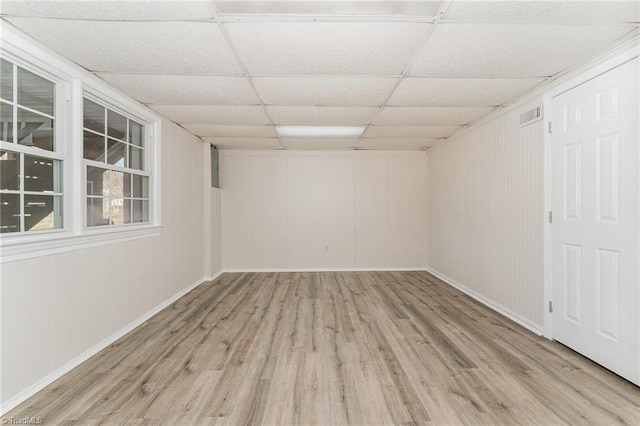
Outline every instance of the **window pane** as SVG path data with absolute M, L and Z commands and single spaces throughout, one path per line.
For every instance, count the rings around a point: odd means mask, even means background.
M 123 223 L 131 223 L 131 200 L 129 199 L 124 199 L 123 210 Z
M 146 200 L 133 200 L 133 223 L 145 222 L 149 222 L 149 202 Z
M 140 170 L 144 170 L 143 157 L 143 150 L 136 148 L 132 146 L 129 146 L 129 168 Z
M 109 170 L 104 169 L 96 167 L 88 166 L 87 169 L 87 195 L 104 196 L 105 184 L 108 185 L 109 179 Z
M 123 196 L 126 197 L 131 197 L 132 189 L 131 185 L 132 179 L 132 175 L 129 173 L 123 173 Z
M 83 109 L 84 127 L 104 134 L 105 132 L 105 108 L 85 98 L 83 104 Z
M 13 102 L 13 64 L 0 58 L 0 98 Z
M 148 177 L 145 176 L 133 175 L 133 192 L 132 196 L 135 198 L 148 198 Z
M 17 194 L 0 194 L 0 233 L 19 232 L 20 230 L 20 196 Z
M 129 133 L 130 137 L 129 142 L 134 145 L 142 147 L 144 138 L 144 127 L 140 124 L 131 120 L 129 126 L 130 126 Z
M 121 224 L 125 223 L 124 220 L 124 200 L 121 196 L 116 198 L 110 198 L 109 203 L 111 211 L 111 224 Z
M 0 140 L 8 142 L 13 143 L 13 110 L 12 106 L 0 102 Z
M 107 163 L 123 167 L 126 167 L 126 144 L 108 138 L 107 143 Z
M 121 172 L 114 171 L 110 171 L 110 179 L 106 181 L 104 193 L 104 197 L 109 197 L 113 199 L 118 198 L 123 198 L 124 194 L 124 175 L 130 176 L 129 175 Z
M 9 190 L 19 190 L 20 181 L 19 176 L 20 172 L 19 168 L 20 168 L 19 154 L 6 151 L 0 151 L 0 189 Z
M 39 230 L 58 229 L 62 227 L 62 197 L 58 196 L 38 195 L 31 195 L 25 194 L 24 198 L 25 202 L 24 210 L 25 216 L 25 230 Z
M 117 139 L 126 140 L 127 128 L 127 120 L 125 117 L 110 110 L 108 110 L 107 115 L 107 132 L 108 136 L 112 137 Z
M 54 83 L 23 69 L 18 66 L 17 73 L 17 80 L 18 84 L 17 91 L 17 104 L 42 112 L 46 114 L 53 115 L 54 105 Z
M 34 146 L 51 151 L 53 150 L 53 120 L 43 116 L 18 108 L 18 143 L 27 146 Z
M 104 162 L 105 152 L 104 140 L 104 136 L 98 135 L 84 130 L 83 137 L 83 158 L 96 161 Z
M 109 224 L 109 210 L 103 198 L 87 198 L 87 226 L 100 226 Z
M 61 193 L 61 172 L 60 161 L 35 156 L 25 155 L 24 159 L 25 191 L 54 192 Z

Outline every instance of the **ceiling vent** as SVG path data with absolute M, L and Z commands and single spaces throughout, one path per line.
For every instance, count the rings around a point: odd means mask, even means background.
M 538 121 L 542 119 L 542 107 L 538 106 L 538 107 L 532 109 L 520 115 L 520 127 L 523 127 Z

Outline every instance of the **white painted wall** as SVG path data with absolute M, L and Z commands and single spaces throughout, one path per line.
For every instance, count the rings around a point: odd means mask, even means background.
M 314 151 L 220 151 L 221 182 L 223 187 L 223 265 L 225 270 L 397 268 L 424 268 L 426 213 L 426 158 L 424 152 Z
M 166 121 L 163 125 L 162 140 L 162 227 L 161 236 L 1 264 L 0 316 L 2 337 L 1 358 L 1 399 L 4 404 L 29 388 L 107 339 L 164 301 L 220 271 L 220 241 L 219 237 L 220 195 L 218 190 L 209 189 L 210 199 L 203 197 L 203 186 L 209 183 L 209 172 L 205 170 L 202 160 L 202 142 Z M 211 261 L 207 270 L 205 266 L 205 241 L 209 237 L 202 232 L 205 221 L 211 222 L 212 243 L 208 251 Z M 204 217 L 204 203 L 211 203 L 210 217 Z
M 453 282 L 538 330 L 543 328 L 544 257 L 544 153 L 543 122 L 539 121 L 523 128 L 519 128 L 519 114 L 543 103 L 537 98 L 428 152 L 428 202 L 429 268 Z

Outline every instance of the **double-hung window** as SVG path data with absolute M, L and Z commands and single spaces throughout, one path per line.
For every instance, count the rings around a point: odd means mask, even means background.
M 9 27 L 2 27 L 2 39 L 0 45 L 0 263 L 157 235 L 160 231 L 160 147 L 161 119 L 150 110 L 118 92 L 87 71 L 30 42 Z
M 83 104 L 83 154 L 86 177 L 86 226 L 91 227 L 149 222 L 149 174 L 146 166 L 145 125 L 124 114 L 113 110 L 85 96 Z
M 59 229 L 63 227 L 63 193 L 62 180 L 63 156 L 59 153 L 56 127 L 56 83 L 47 79 L 5 59 L 0 59 L 0 233 L 22 233 L 37 231 Z

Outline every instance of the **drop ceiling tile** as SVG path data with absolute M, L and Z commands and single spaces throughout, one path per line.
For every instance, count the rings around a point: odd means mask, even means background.
M 461 78 L 405 78 L 400 83 L 388 102 L 389 105 L 404 106 L 464 106 L 468 107 L 483 106 L 497 106 L 512 100 L 516 98 L 540 83 L 544 79 L 483 79 Z
M 423 16 L 430 17 L 435 15 L 443 2 L 439 1 L 372 1 L 368 0 L 344 1 L 256 1 L 234 0 L 215 1 L 218 12 L 222 15 L 232 14 L 251 15 L 355 15 Z
M 172 121 L 180 123 L 202 123 L 222 125 L 260 125 L 271 124 L 268 117 L 261 106 L 221 106 L 199 105 L 153 105 L 151 108 Z
M 361 140 L 357 147 L 359 149 L 391 150 L 419 150 L 429 146 L 436 142 L 438 139 L 401 139 L 403 138 L 395 139 L 370 139 L 366 138 Z
M 299 22 L 279 23 L 252 22 L 224 24 L 234 48 L 250 74 L 259 75 L 400 75 L 423 39 L 430 24 L 420 23 L 376 22 Z
M 340 149 L 353 149 L 357 144 L 359 140 L 358 138 L 281 138 L 282 145 L 286 148 L 299 149 L 325 150 Z
M 277 138 L 244 138 L 222 137 L 204 137 L 203 140 L 210 143 L 219 148 L 226 149 L 263 149 L 268 148 L 281 149 L 282 147 Z
M 358 107 L 300 107 L 278 106 L 269 106 L 267 110 L 274 123 L 278 125 L 317 125 L 321 126 L 325 125 L 329 126 L 358 125 L 366 125 L 370 123 L 379 109 L 375 107 L 362 108 Z
M 424 127 L 400 126 L 396 127 L 376 126 L 370 126 L 365 132 L 364 137 L 369 138 L 403 139 L 406 138 L 422 139 L 447 137 L 451 135 L 461 128 L 461 126 L 432 126 Z
M 243 77 L 199 76 L 153 75 L 113 74 L 99 74 L 105 81 L 121 91 L 143 103 L 153 104 L 192 105 L 258 105 L 259 101 L 247 79 Z
M 171 1 L 146 0 L 142 1 L 111 1 L 107 0 L 97 1 L 42 1 L 3 1 L 1 13 L 10 16 L 15 16 L 39 18 L 56 18 L 94 20 L 139 21 L 172 20 L 200 20 L 212 18 L 212 14 L 206 0 L 195 1 L 191 0 Z
M 383 104 L 395 86 L 398 79 L 391 78 L 305 77 L 257 77 L 252 80 L 259 95 L 266 105 L 295 106 L 378 106 Z
M 442 23 L 436 28 L 423 51 L 418 56 L 408 74 L 412 76 L 439 77 L 516 78 L 535 78 L 553 75 L 567 68 L 576 66 L 604 50 L 631 29 L 627 27 L 614 26 L 606 27 L 567 25 L 478 24 Z
M 466 20 L 505 20 L 572 21 L 601 22 L 640 22 L 640 3 L 636 1 L 617 1 L 605 0 L 603 1 L 508 1 L 502 2 L 497 6 L 495 1 L 454 1 L 446 13 L 445 19 Z
M 196 135 L 202 137 L 225 137 L 248 138 L 268 138 L 277 137 L 274 128 L 270 126 L 242 126 L 220 125 L 215 125 L 196 123 L 188 123 L 183 125 L 184 128 Z
M 455 126 L 464 125 L 476 120 L 492 111 L 494 108 L 486 107 L 465 108 L 453 107 L 444 107 L 440 108 L 432 107 L 385 107 L 374 123 L 374 125 L 387 126 Z
M 241 71 L 217 24 L 210 22 L 134 22 L 112 21 L 88 21 L 61 19 L 6 18 L 9 22 L 52 49 L 92 71 L 122 73 L 174 74 L 238 75 Z

